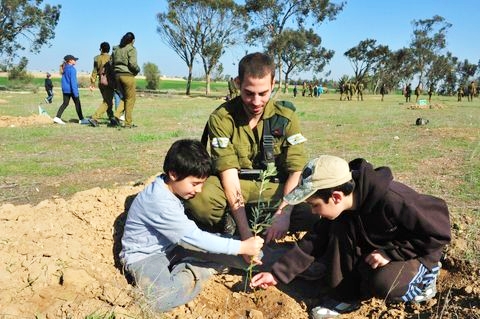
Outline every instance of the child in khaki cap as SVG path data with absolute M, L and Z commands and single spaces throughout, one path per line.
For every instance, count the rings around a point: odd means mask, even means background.
M 360 300 L 375 297 L 392 301 L 419 302 L 433 298 L 436 293 L 436 279 L 440 269 L 440 260 L 443 249 L 451 240 L 449 214 L 446 203 L 441 199 L 432 196 L 420 194 L 411 188 L 394 180 L 391 170 L 387 167 L 375 168 L 364 159 L 356 159 L 348 163 L 339 157 L 323 155 L 308 162 L 303 171 L 299 185 L 284 198 L 290 206 L 304 201 L 311 205 L 313 213 L 323 217 L 316 224 L 313 231 L 306 234 L 301 241 L 273 265 L 271 273 L 260 273 L 252 278 L 251 286 L 266 288 L 279 282 L 288 283 L 296 277 L 321 280 L 314 283 L 326 286 L 328 297 L 324 297 L 319 306 L 312 310 L 312 318 L 332 317 L 355 310 Z

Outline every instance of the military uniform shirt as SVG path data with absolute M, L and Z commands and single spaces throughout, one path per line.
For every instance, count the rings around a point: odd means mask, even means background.
M 241 98 L 238 97 L 219 106 L 209 117 L 209 135 L 211 143 L 211 152 L 216 168 L 219 172 L 234 168 L 262 168 L 260 164 L 263 159 L 261 154 L 264 121 L 271 118 L 276 114 L 279 119 L 285 119 L 282 124 L 274 125 L 270 127 L 274 140 L 274 151 L 276 166 L 279 173 L 286 176 L 289 172 L 301 171 L 306 162 L 304 147 L 305 137 L 301 134 L 299 122 L 294 107 L 290 102 L 270 100 L 265 107 L 264 113 L 254 130 L 250 128 L 247 115 L 243 108 Z

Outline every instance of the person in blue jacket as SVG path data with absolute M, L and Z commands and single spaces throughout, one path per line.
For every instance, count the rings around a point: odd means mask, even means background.
M 54 123 L 60 124 L 62 125 L 66 124 L 61 118 L 62 115 L 66 108 L 69 104 L 71 98 L 74 102 L 77 114 L 79 118 L 79 124 L 90 125 L 90 121 L 83 116 L 79 94 L 77 78 L 77 73 L 75 67 L 74 67 L 78 58 L 72 55 L 67 55 L 64 57 L 64 61 L 60 68 L 60 71 L 62 75 L 61 83 L 63 96 L 63 102 L 61 106 L 60 106 L 54 119 L 53 118 Z

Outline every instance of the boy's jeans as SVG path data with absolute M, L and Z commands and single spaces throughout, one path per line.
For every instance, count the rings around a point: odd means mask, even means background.
M 180 262 L 174 265 L 170 272 L 169 267 L 171 261 L 164 255 L 156 254 L 134 263 L 127 266 L 127 270 L 135 279 L 137 287 L 141 288 L 147 301 L 151 303 L 152 308 L 160 312 L 168 311 L 173 308 L 187 303 L 194 298 L 201 291 L 202 285 L 213 273 L 210 268 L 205 268 L 193 265 L 187 262 Z

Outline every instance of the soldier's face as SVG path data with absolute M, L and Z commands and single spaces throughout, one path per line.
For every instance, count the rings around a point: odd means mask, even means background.
M 260 78 L 256 78 L 246 75 L 240 85 L 240 93 L 243 103 L 245 111 L 251 116 L 258 116 L 263 114 L 265 106 L 269 100 L 273 88 L 274 82 L 270 74 L 269 74 L 264 77 Z

